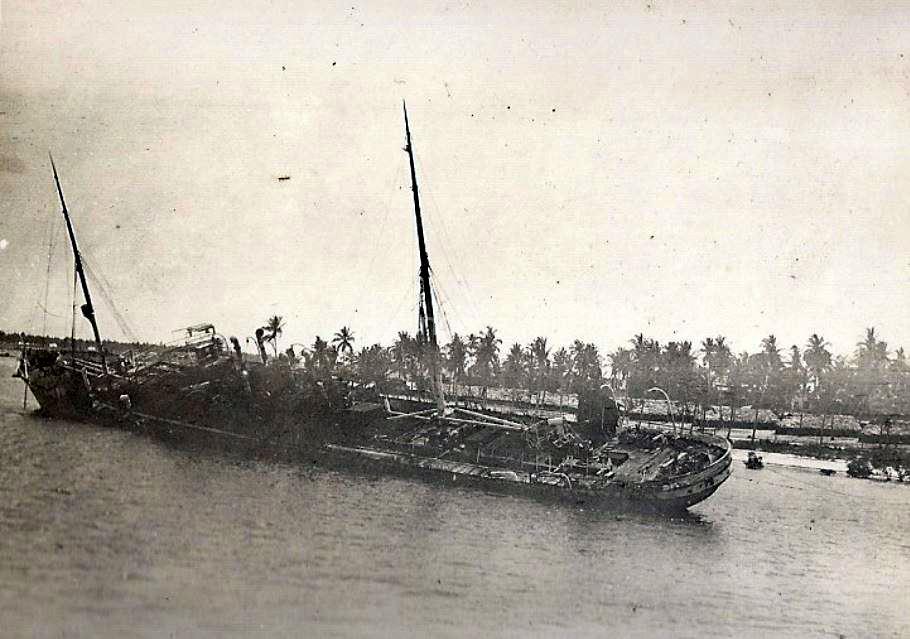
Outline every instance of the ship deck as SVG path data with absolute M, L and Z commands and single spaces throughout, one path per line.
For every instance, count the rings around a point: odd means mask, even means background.
M 629 459 L 614 469 L 614 478 L 629 483 L 655 480 L 661 466 L 675 457 L 677 453 L 676 449 L 668 448 L 660 449 L 655 451 L 616 446 L 610 449 L 613 452 L 621 452 L 628 455 Z
M 657 481 L 700 470 L 719 457 L 722 452 L 705 443 L 689 438 L 671 445 L 663 434 L 646 433 L 633 442 L 616 438 L 593 450 L 579 442 L 533 441 L 532 431 L 492 424 L 465 423 L 459 420 L 438 420 L 412 415 L 403 415 L 375 422 L 370 438 L 362 443 L 374 451 L 398 454 L 473 466 L 479 469 L 510 471 L 523 476 L 544 472 L 554 472 L 577 481 L 597 480 L 599 484 L 615 483 L 629 485 Z

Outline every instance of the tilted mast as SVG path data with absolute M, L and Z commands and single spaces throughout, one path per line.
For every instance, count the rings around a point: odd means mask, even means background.
M 424 299 L 424 305 L 426 309 L 426 336 L 431 349 L 433 379 L 437 398 L 437 405 L 440 413 L 444 412 L 445 404 L 442 390 L 441 375 L 438 359 L 439 349 L 437 339 L 432 294 L 430 283 L 430 266 L 425 241 L 420 207 L 419 196 L 414 157 L 412 147 L 406 105 L 403 101 L 403 106 L 406 134 L 406 145 L 405 150 L 408 154 L 419 247 L 421 289 Z
M 65 202 L 56 168 L 52 157 L 49 152 L 50 161 L 52 166 L 54 178 L 67 228 L 75 261 L 75 269 L 80 281 L 85 301 L 81 307 L 82 315 L 90 322 L 98 351 L 101 357 L 102 366 L 105 376 L 107 372 L 106 360 L 101 340 L 89 289 L 83 268 L 82 260 L 77 244 L 73 227 Z
M 436 335 L 434 311 L 429 276 L 430 269 L 428 255 L 426 249 L 416 176 L 415 165 L 410 135 L 406 105 L 404 105 L 404 115 L 406 130 L 406 145 L 405 149 L 409 156 L 410 170 L 418 239 L 420 266 L 420 280 L 427 316 L 427 336 L 429 341 L 434 347 L 438 347 Z

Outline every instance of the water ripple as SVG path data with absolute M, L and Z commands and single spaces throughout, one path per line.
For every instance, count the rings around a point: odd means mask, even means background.
M 467 633 L 502 636 L 741 636 L 910 636 L 910 564 L 908 487 L 884 486 L 787 468 L 770 473 L 738 470 L 717 495 L 682 518 L 602 511 L 394 478 L 349 475 L 308 466 L 235 461 L 204 452 L 181 450 L 147 438 L 88 425 L 45 421 L 25 414 L 3 395 L 0 381 L 0 600 L 4 629 L 16 635 L 154 636 L 248 634 L 264 631 L 281 636 L 318 635 L 460 636 Z

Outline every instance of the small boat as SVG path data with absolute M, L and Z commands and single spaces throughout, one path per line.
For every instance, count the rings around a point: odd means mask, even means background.
M 749 451 L 747 458 L 743 463 L 747 468 L 752 469 L 762 469 L 764 465 L 762 457 L 753 451 Z
M 827 476 L 831 476 L 836 474 L 837 470 L 827 468 L 823 468 L 819 470 L 820 474 Z
M 857 456 L 848 463 L 847 472 L 848 476 L 852 477 L 865 479 L 872 478 L 873 468 L 869 460 L 862 456 Z

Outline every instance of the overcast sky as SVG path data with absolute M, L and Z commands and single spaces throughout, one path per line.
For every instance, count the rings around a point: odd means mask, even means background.
M 180 326 L 206 321 L 242 339 L 274 313 L 286 317 L 285 346 L 351 326 L 359 343 L 390 342 L 398 330 L 415 330 L 417 253 L 400 103 L 407 99 L 433 266 L 451 329 L 464 334 L 492 324 L 507 343 L 543 335 L 556 345 L 580 338 L 611 350 L 639 331 L 664 341 L 724 334 L 736 350 L 757 350 L 761 337 L 773 332 L 785 348 L 818 332 L 847 354 L 870 325 L 893 347 L 910 344 L 910 10 L 883 2 L 673 3 L 651 0 L 629 3 L 488 2 L 445 3 L 215 2 L 50 2 L 5 0 L 0 26 L 0 328 L 68 333 L 72 267 L 47 155 L 52 150 L 85 256 L 139 338 L 168 340 Z M 103 335 L 124 336 L 99 291 L 96 303 Z

